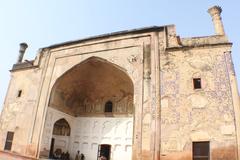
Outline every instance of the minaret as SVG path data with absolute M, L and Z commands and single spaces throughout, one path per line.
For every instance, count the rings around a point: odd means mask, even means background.
M 214 6 L 208 9 L 208 13 L 211 15 L 215 30 L 216 35 L 225 35 L 224 27 L 222 21 L 221 14 L 222 10 L 221 7 L 217 6 Z
M 26 50 L 28 47 L 29 46 L 25 43 L 20 43 L 19 55 L 17 61 L 17 63 L 21 63 Z

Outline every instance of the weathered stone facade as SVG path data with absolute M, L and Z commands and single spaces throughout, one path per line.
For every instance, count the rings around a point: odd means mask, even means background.
M 11 79 L 0 120 L 0 159 L 22 159 L 27 157 L 32 159 L 47 158 L 51 152 L 51 139 L 55 139 L 55 145 L 65 152 L 69 151 L 73 159 L 77 150 L 83 151 L 87 159 L 97 159 L 97 147 L 102 144 L 107 144 L 111 145 L 110 155 L 111 159 L 155 160 L 193 160 L 193 142 L 210 142 L 209 156 L 211 160 L 239 160 L 240 138 L 239 99 L 235 74 L 231 56 L 231 44 L 225 34 L 220 15 L 222 9 L 218 7 L 213 7 L 208 10 L 213 19 L 216 35 L 204 37 L 184 38 L 177 37 L 174 25 L 145 28 L 103 35 L 54 45 L 40 49 L 34 61 L 22 62 L 22 50 L 17 63 L 13 67 L 11 71 Z M 55 123 L 62 119 L 66 120 L 69 125 L 70 135 L 53 135 Z M 8 130 L 14 134 L 11 151 L 4 150 Z M 192 83 L 195 78 L 201 79 L 201 88 L 195 90 Z M 106 111 L 106 102 L 113 104 L 111 112 Z

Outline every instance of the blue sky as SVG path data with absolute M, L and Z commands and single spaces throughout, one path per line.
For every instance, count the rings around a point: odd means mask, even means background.
M 29 46 L 24 59 L 30 60 L 34 58 L 39 48 L 66 41 L 78 39 L 90 36 L 129 29 L 144 27 L 146 26 L 174 24 L 176 25 L 178 35 L 182 37 L 205 36 L 214 34 L 214 30 L 211 18 L 207 12 L 208 8 L 214 5 L 220 5 L 223 9 L 222 17 L 225 29 L 230 41 L 233 42 L 233 60 L 235 65 L 235 69 L 238 77 L 238 82 L 240 85 L 240 14 L 239 10 L 240 4 L 240 0 L 201 0 L 199 1 L 193 0 L 106 0 L 18 0 L 6 0 L 0 2 L 0 49 L 1 53 L 0 64 L 0 111 L 4 100 L 10 77 L 9 71 L 17 59 L 19 47 L 19 43 L 23 42 L 27 42 Z

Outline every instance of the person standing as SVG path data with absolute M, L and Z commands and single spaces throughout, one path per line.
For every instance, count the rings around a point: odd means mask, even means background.
M 78 149 L 76 156 L 75 155 L 75 160 L 81 160 L 80 157 L 81 159 L 80 155 L 80 151 Z

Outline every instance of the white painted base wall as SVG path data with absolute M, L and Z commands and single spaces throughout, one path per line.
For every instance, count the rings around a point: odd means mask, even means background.
M 58 111 L 52 108 L 49 108 L 45 126 L 43 138 L 42 143 L 42 150 L 50 150 L 50 146 L 51 142 L 53 126 L 56 121 L 62 118 L 64 118 L 68 121 L 71 128 L 71 133 L 70 137 L 53 136 L 55 139 L 55 146 L 62 148 L 64 152 L 69 151 L 71 158 L 74 158 L 78 150 L 86 156 L 86 160 L 96 160 L 98 153 L 98 146 L 101 144 L 107 144 L 111 145 L 111 160 L 131 160 L 132 152 L 132 146 L 133 124 L 133 118 L 125 118 L 103 117 L 73 117 L 66 114 Z

